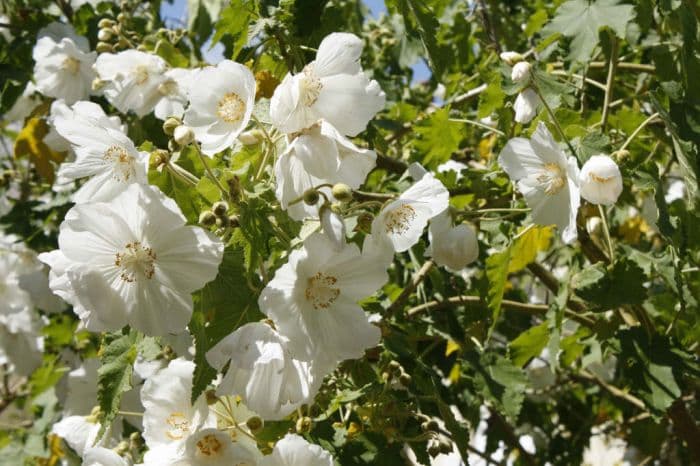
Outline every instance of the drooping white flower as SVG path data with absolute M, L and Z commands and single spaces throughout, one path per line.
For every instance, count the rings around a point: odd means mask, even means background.
M 264 457 L 259 466 L 333 466 L 333 456 L 328 452 L 317 445 L 308 443 L 302 436 L 294 434 L 288 434 L 278 442 L 270 455 Z
M 511 80 L 517 83 L 527 81 L 530 77 L 531 66 L 529 62 L 525 61 L 521 61 L 515 64 L 514 63 L 511 73 Z
M 355 244 L 346 244 L 341 251 L 336 251 L 331 241 L 319 232 L 307 238 L 302 248 L 291 252 L 287 263 L 280 268 L 261 294 L 259 301 L 260 309 L 274 321 L 280 333 L 289 339 L 289 344 L 293 354 L 305 359 L 335 361 L 361 357 L 366 349 L 376 345 L 380 337 L 379 329 L 369 323 L 367 316 L 357 302 L 375 292 L 387 279 L 384 263 L 363 256 Z
M 195 363 L 179 358 L 171 361 L 167 367 L 159 371 L 145 382 L 141 390 L 141 399 L 145 409 L 143 417 L 143 437 L 150 451 L 146 453 L 145 464 L 149 463 L 148 458 L 152 457 L 164 461 L 168 458 L 176 459 L 181 457 L 185 449 L 188 438 L 200 429 L 210 427 L 215 427 L 216 423 L 215 417 L 209 415 L 209 408 L 204 397 L 200 397 L 193 406 L 191 402 L 192 384 Z M 173 464 L 166 462 L 162 464 Z
M 594 155 L 588 159 L 581 169 L 579 180 L 580 188 L 582 197 L 593 204 L 612 205 L 616 202 L 623 189 L 622 177 L 618 166 L 614 160 L 606 155 Z
M 182 118 L 183 114 L 188 101 L 187 94 L 192 82 L 192 77 L 195 72 L 189 69 L 179 68 L 174 68 L 164 72 L 164 79 L 158 86 L 158 90 L 162 97 L 155 106 L 154 113 L 157 118 L 164 120 L 170 117 Z
M 320 209 L 320 221 L 323 234 L 331 241 L 334 246 L 334 249 L 338 251 L 342 250 L 346 241 L 346 230 L 345 223 L 341 215 L 335 212 L 329 207 L 325 206 Z
M 29 377 L 43 362 L 44 341 L 41 331 L 43 323 L 36 314 L 28 310 L 2 317 L 0 324 L 0 364 L 8 364 L 10 372 Z
M 470 226 L 464 223 L 453 227 L 451 216 L 447 210 L 436 216 L 430 221 L 429 232 L 429 247 L 426 252 L 437 264 L 448 268 L 455 271 L 463 269 L 464 267 L 478 258 L 479 251 L 478 246 L 478 242 L 475 230 Z
M 88 202 L 109 201 L 134 183 L 147 184 L 146 167 L 147 153 L 138 151 L 131 140 L 123 132 L 119 121 L 106 116 L 100 106 L 91 102 L 78 102 L 70 109 L 57 110 L 51 121 L 59 135 L 69 142 L 76 155 L 74 162 L 65 162 L 59 167 L 58 176 L 66 180 L 73 180 L 90 177 L 73 196 L 73 201 L 78 204 Z
M 213 428 L 198 430 L 187 439 L 182 457 L 169 464 L 173 466 L 254 466 L 258 464 L 257 458 L 261 456 L 258 452 L 249 450 L 238 442 L 234 442 L 229 434 Z
M 97 437 L 100 430 L 100 425 L 95 416 L 80 416 L 77 415 L 65 417 L 53 425 L 51 432 L 56 435 L 64 439 L 67 444 L 71 448 L 81 457 L 93 447 L 109 447 L 117 443 L 117 439 L 121 437 L 122 427 L 121 417 L 117 419 L 108 430 L 108 434 L 99 439 Z
M 396 252 L 402 252 L 407 250 L 418 242 L 429 220 L 448 208 L 449 200 L 449 193 L 443 184 L 429 173 L 424 176 L 396 199 L 384 207 L 373 221 L 371 239 L 376 243 L 385 244 Z
M 100 54 L 95 63 L 95 68 L 103 85 L 102 90 L 108 101 L 124 114 L 132 110 L 140 117 L 150 113 L 163 96 L 158 87 L 165 81 L 166 63 L 160 56 L 136 50 L 126 50 L 115 54 L 109 53 Z
M 323 184 L 344 183 L 354 189 L 359 187 L 376 164 L 376 153 L 371 150 L 359 148 L 341 134 L 327 121 L 321 121 L 293 136 L 286 151 L 278 157 L 275 166 L 276 186 L 276 195 L 282 206 L 292 218 L 300 220 L 306 217 L 318 217 L 318 208 L 301 202 L 291 205 L 291 202 L 301 197 L 307 190 Z M 330 190 L 324 190 L 330 197 Z
M 277 88 L 270 102 L 270 116 L 273 124 L 281 131 L 287 133 L 297 132 L 314 124 L 320 119 L 324 119 L 331 123 L 340 133 L 349 136 L 354 136 L 363 131 L 372 117 L 385 106 L 385 95 L 376 81 L 369 79 L 360 67 L 360 57 L 363 46 L 361 39 L 351 33 L 332 33 L 324 38 L 318 49 L 316 60 L 308 64 L 301 73 L 294 75 L 288 74 Z
M 627 446 L 626 442 L 619 438 L 609 437 L 604 434 L 597 432 L 593 429 L 593 434 L 590 438 L 589 446 L 584 449 L 583 460 L 582 466 L 628 466 L 631 464 L 624 459 Z
M 529 88 L 519 93 L 515 101 L 513 106 L 515 113 L 514 120 L 519 123 L 526 124 L 530 122 L 537 114 L 537 110 L 539 103 L 539 98 L 535 91 Z
M 213 368 L 220 370 L 229 362 L 229 369 L 217 389 L 217 396 L 239 395 L 247 406 L 266 420 L 278 420 L 285 417 L 302 404 L 308 402 L 314 395 L 320 381 L 313 379 L 309 363 L 295 359 L 289 351 L 288 340 L 265 323 L 250 323 L 242 326 L 221 341 L 206 353 L 206 359 Z
M 93 331 L 116 330 L 128 324 L 150 335 L 162 335 L 181 332 L 190 320 L 192 309 L 191 293 L 215 277 L 223 254 L 223 245 L 218 238 L 198 227 L 185 226 L 186 220 L 176 203 L 155 188 L 133 184 L 109 203 L 87 203 L 74 206 L 67 214 L 59 232 L 59 249 L 39 256 L 41 260 L 51 266 L 50 285 L 54 292 L 72 304 L 85 327 Z
M 71 26 L 58 23 L 52 23 L 39 31 L 38 39 L 33 51 L 33 58 L 35 62 L 34 73 L 37 90 L 47 96 L 62 99 L 69 104 L 88 97 L 95 74 L 92 68 L 96 58 L 96 53 L 90 51 L 89 44 L 87 38 L 77 35 Z
M 211 156 L 232 146 L 238 135 L 245 129 L 252 115 L 256 90 L 255 78 L 250 70 L 245 66 L 230 60 L 224 60 L 216 66 L 210 66 L 199 70 L 192 76 L 189 91 L 190 104 L 184 115 L 184 123 L 192 128 L 204 154 Z
M 534 222 L 539 225 L 556 225 L 561 230 L 563 242 L 569 243 L 577 238 L 576 218 L 580 202 L 580 197 L 578 183 L 579 171 L 576 159 L 572 156 L 567 159 L 544 124 L 540 123 L 531 139 L 515 138 L 509 140 L 499 156 L 498 162 L 524 196 L 528 205 L 532 210 L 531 214 Z
M 120 456 L 113 450 L 102 447 L 92 447 L 84 451 L 82 466 L 129 466 L 129 462 L 124 458 Z

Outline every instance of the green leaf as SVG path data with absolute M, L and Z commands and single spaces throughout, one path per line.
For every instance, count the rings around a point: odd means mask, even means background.
M 105 334 L 100 354 L 101 366 L 98 370 L 98 400 L 102 415 L 102 423 L 98 439 L 114 419 L 120 406 L 122 394 L 132 388 L 131 381 L 133 365 L 137 355 L 137 332 L 132 330 L 127 335 L 119 332 Z
M 516 366 L 523 367 L 533 358 L 538 356 L 547 344 L 549 340 L 549 333 L 548 322 L 544 322 L 539 325 L 530 328 L 522 333 L 509 344 L 511 359 Z
M 257 293 L 249 287 L 244 266 L 244 250 L 242 244 L 238 243 L 227 247 L 217 277 L 195 295 L 196 307 L 188 327 L 195 342 L 195 369 L 193 378 L 192 401 L 196 400 L 216 375 L 216 371 L 206 362 L 205 353 L 222 339 L 243 324 L 260 319 L 264 317 L 257 307 Z M 214 321 L 216 325 L 208 325 Z
M 646 298 L 647 293 L 643 283 L 647 280 L 642 268 L 630 260 L 622 258 L 611 267 L 607 267 L 600 262 L 586 268 L 572 277 L 572 286 L 576 295 L 596 305 L 601 310 L 614 308 L 624 305 L 641 304 Z
M 179 67 L 186 68 L 189 64 L 189 60 L 174 46 L 169 42 L 163 39 L 162 39 L 157 42 L 154 52 L 165 60 L 170 65 L 173 67 Z
M 555 16 L 542 32 L 543 36 L 556 32 L 560 32 L 564 35 L 571 38 L 569 60 L 573 61 L 584 62 L 589 59 L 598 41 L 598 31 L 604 27 L 609 27 L 620 38 L 624 38 L 626 26 L 632 20 L 634 7 L 632 5 L 620 4 L 620 0 L 598 0 L 594 1 L 582 0 L 569 0 L 559 7 Z
M 221 12 L 218 20 L 215 26 L 215 32 L 211 41 L 211 48 L 227 36 L 231 37 L 231 43 L 230 56 L 232 58 L 236 58 L 239 53 L 248 42 L 248 27 L 251 19 L 254 15 L 253 2 L 249 0 L 232 0 Z
M 505 99 L 505 93 L 502 88 L 501 83 L 502 77 L 500 72 L 493 72 L 488 82 L 487 88 L 479 95 L 478 116 L 480 118 L 486 118 L 502 107 Z
M 436 14 L 432 11 L 430 6 L 423 0 L 395 0 L 387 2 L 387 6 L 393 10 L 398 10 L 403 17 L 409 34 L 414 32 L 413 24 L 425 49 L 431 69 L 436 77 L 440 78 L 443 74 L 447 66 L 448 56 L 438 43 L 436 34 L 440 27 Z
M 462 138 L 462 124 L 449 120 L 449 108 L 441 108 L 433 113 L 427 118 L 419 122 L 415 127 L 415 132 L 418 137 L 415 141 L 415 146 L 420 152 L 422 156 L 422 163 L 428 167 L 434 167 L 450 159 L 450 157 L 459 147 L 460 142 Z
M 548 250 L 553 233 L 551 227 L 541 227 L 533 226 L 523 231 L 513 243 L 501 252 L 495 253 L 486 259 L 486 275 L 489 281 L 488 298 L 488 304 L 493 313 L 493 324 L 494 326 L 500 314 L 502 300 L 508 275 L 519 271 L 535 260 L 538 252 Z

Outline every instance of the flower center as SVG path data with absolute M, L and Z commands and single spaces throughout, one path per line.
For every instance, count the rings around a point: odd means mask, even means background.
M 67 57 L 62 64 L 62 68 L 67 71 L 71 74 L 76 75 L 80 70 L 80 61 L 73 57 Z
M 319 78 L 314 73 L 312 67 L 307 65 L 303 71 L 303 75 L 299 83 L 299 93 L 302 104 L 309 107 L 315 103 L 318 98 L 323 86 Z
M 149 77 L 149 72 L 147 67 L 143 65 L 138 65 L 132 71 L 136 84 L 141 85 L 148 81 Z
M 559 165 L 555 163 L 548 163 L 544 165 L 544 169 L 537 175 L 537 180 L 543 187 L 546 194 L 553 195 L 559 192 L 566 184 L 566 178 L 563 171 Z
M 154 276 L 155 268 L 156 255 L 152 248 L 143 246 L 138 240 L 127 244 L 122 252 L 116 252 L 115 265 L 121 269 L 120 278 L 126 282 L 131 283 L 143 277 L 150 279 Z M 176 415 L 174 413 L 169 419 Z
M 165 432 L 167 437 L 173 440 L 179 440 L 183 438 L 189 431 L 189 421 L 185 418 L 184 414 L 179 412 L 175 412 L 170 415 L 166 420 L 166 424 L 171 427 Z
M 589 179 L 592 181 L 603 184 L 613 181 L 614 177 L 602 177 L 597 175 L 593 173 L 589 173 Z
M 222 445 L 220 441 L 213 435 L 209 434 L 210 435 L 206 435 L 200 440 L 196 444 L 200 454 L 207 456 L 217 455 L 221 449 Z
M 243 118 L 245 110 L 245 104 L 238 94 L 231 92 L 224 95 L 222 99 L 218 102 L 217 115 L 226 122 L 231 123 L 237 122 Z
M 113 164 L 113 178 L 118 181 L 125 182 L 135 175 L 134 157 L 128 154 L 126 150 L 121 146 L 113 145 L 108 148 L 103 155 L 103 159 L 107 162 Z
M 321 272 L 319 272 L 308 279 L 307 287 L 305 291 L 306 300 L 310 302 L 314 309 L 327 309 L 333 304 L 340 294 L 340 289 L 334 286 L 337 284 L 337 278 L 331 275 L 327 275 Z
M 158 92 L 162 95 L 167 96 L 175 95 L 178 90 L 178 85 L 176 81 L 171 79 L 169 79 L 159 84 L 157 88 Z
M 416 213 L 414 208 L 408 204 L 403 204 L 387 213 L 385 220 L 386 233 L 395 234 L 404 234 L 409 228 L 410 222 L 416 218 Z

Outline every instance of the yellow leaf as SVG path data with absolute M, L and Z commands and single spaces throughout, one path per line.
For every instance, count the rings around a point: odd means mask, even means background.
M 447 341 L 447 343 L 445 353 L 446 357 L 459 350 L 460 350 L 460 347 L 458 343 L 451 339 Z
M 54 177 L 54 168 L 53 163 L 61 163 L 65 157 L 65 153 L 61 153 L 53 151 L 45 144 L 43 140 L 49 130 L 45 120 L 41 118 L 34 117 L 27 120 L 25 125 L 18 135 L 14 147 L 14 158 L 29 157 L 37 172 L 41 177 L 49 183 L 53 183 Z
M 451 383 L 457 383 L 459 380 L 461 372 L 461 368 L 459 363 L 455 363 L 449 373 L 448 378 L 449 379 Z
M 350 439 L 362 432 L 361 431 L 361 426 L 354 422 L 350 422 L 350 423 L 347 430 L 347 437 Z
M 551 226 L 542 227 L 532 226 L 522 230 L 519 236 L 512 246 L 511 257 L 508 267 L 508 273 L 516 272 L 521 270 L 536 259 L 538 252 L 545 251 L 550 247 L 553 231 Z
M 496 136 L 497 135 L 493 134 L 488 137 L 480 141 L 478 146 L 478 150 L 480 158 L 486 161 L 492 158 L 493 152 L 493 148 L 495 144 L 496 140 Z

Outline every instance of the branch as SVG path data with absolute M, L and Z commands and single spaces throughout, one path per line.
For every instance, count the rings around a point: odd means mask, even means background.
M 517 436 L 514 431 L 513 427 L 496 411 L 492 409 L 489 409 L 491 415 L 489 420 L 493 419 L 495 424 L 500 428 L 504 434 L 505 440 L 506 442 L 511 448 L 516 449 L 521 453 L 526 464 L 533 466 L 536 464 L 534 457 L 522 447 Z
M 601 131 L 605 133 L 610 108 L 610 104 L 612 97 L 612 90 L 615 73 L 617 68 L 617 64 L 619 48 L 619 43 L 617 38 L 614 34 L 610 34 L 611 40 L 611 51 L 607 78 L 605 90 L 605 95 L 601 120 Z
M 430 259 L 423 264 L 423 265 L 414 275 L 411 282 L 405 287 L 396 299 L 387 309 L 387 314 L 391 315 L 401 308 L 410 295 L 423 280 L 434 265 L 434 261 Z

